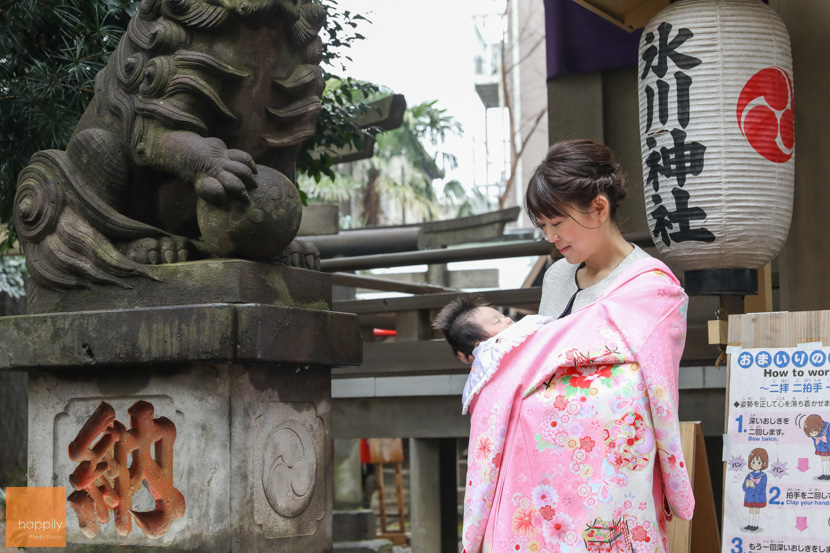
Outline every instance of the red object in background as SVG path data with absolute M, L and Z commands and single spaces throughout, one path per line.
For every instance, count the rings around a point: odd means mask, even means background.
M 370 450 L 368 442 L 368 439 L 362 438 L 360 441 L 360 460 L 361 464 L 371 464 L 371 459 Z
M 373 335 L 376 337 L 387 337 L 396 336 L 396 330 L 380 329 L 377 328 L 373 329 Z

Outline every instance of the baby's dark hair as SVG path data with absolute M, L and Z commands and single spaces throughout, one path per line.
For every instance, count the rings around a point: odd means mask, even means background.
M 525 207 L 532 223 L 538 227 L 538 217 L 551 218 L 569 216 L 562 209 L 570 205 L 579 208 L 587 207 L 599 194 L 603 194 L 608 198 L 610 206 L 610 217 L 614 221 L 617 209 L 626 195 L 624 173 L 614 159 L 612 151 L 605 146 L 586 139 L 557 142 L 550 148 L 543 161 L 534 171 L 528 184 L 525 199 Z
M 487 340 L 489 337 L 480 326 L 469 320 L 472 313 L 477 308 L 491 306 L 480 294 L 464 294 L 456 297 L 440 310 L 433 322 L 433 329 L 442 331 L 446 339 L 452 348 L 454 353 L 460 352 L 466 355 L 471 355 L 476 343 Z

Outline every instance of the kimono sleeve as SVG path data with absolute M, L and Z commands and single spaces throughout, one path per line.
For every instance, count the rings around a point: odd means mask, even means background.
M 641 367 L 646 384 L 650 410 L 654 426 L 666 501 L 675 515 L 685 520 L 691 520 L 695 503 L 691 484 L 681 446 L 678 413 L 678 379 L 679 365 L 685 342 L 687 297 L 681 288 L 673 283 L 659 280 L 653 290 L 659 298 L 656 323 L 640 346 L 633 352 Z

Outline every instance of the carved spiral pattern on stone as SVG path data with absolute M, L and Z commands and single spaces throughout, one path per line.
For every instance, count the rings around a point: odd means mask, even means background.
M 187 0 L 167 0 L 166 4 L 173 13 L 178 14 L 182 14 L 187 12 L 190 8 L 190 2 Z
M 37 242 L 54 230 L 56 226 L 64 204 L 64 199 L 60 190 L 55 186 L 52 178 L 43 172 L 40 168 L 29 166 L 21 173 L 15 200 L 14 209 L 15 225 L 20 238 L 30 242 Z
M 186 30 L 181 26 L 171 21 L 163 20 L 152 23 L 150 30 L 151 51 L 156 52 L 165 53 L 172 52 L 185 45 L 188 38 Z
M 146 16 L 151 16 L 155 14 L 159 4 L 161 0 L 141 0 L 139 4 L 139 13 Z
M 132 92 L 136 90 L 144 77 L 144 70 L 146 57 L 142 54 L 135 54 L 123 59 L 117 68 L 119 80 L 123 88 L 128 91 Z
M 268 439 L 263 451 L 262 480 L 264 492 L 269 504 L 279 514 L 287 518 L 293 518 L 305 511 L 311 501 L 316 481 L 317 461 L 312 439 L 305 430 L 298 428 L 294 429 L 283 426 L 274 432 Z
M 143 81 L 140 87 L 140 91 L 143 95 L 151 97 L 158 97 L 164 93 L 168 87 L 170 80 L 175 72 L 175 65 L 171 57 L 163 56 L 151 59 L 146 65 L 143 74 Z

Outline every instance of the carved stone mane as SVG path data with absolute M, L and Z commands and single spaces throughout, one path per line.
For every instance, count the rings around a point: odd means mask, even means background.
M 300 144 L 313 134 L 324 84 L 319 64 L 323 50 L 318 34 L 326 16 L 322 6 L 303 0 L 143 0 L 119 45 L 95 81 L 95 94 L 64 151 L 52 150 L 37 152 L 19 177 L 14 217 L 32 278 L 39 285 L 50 289 L 82 288 L 96 282 L 129 287 L 125 277 L 148 275 L 147 264 L 177 262 L 211 254 L 271 261 L 288 248 L 296 250 L 305 246 L 293 242 L 302 212 L 296 190 L 286 175 L 291 173 Z

